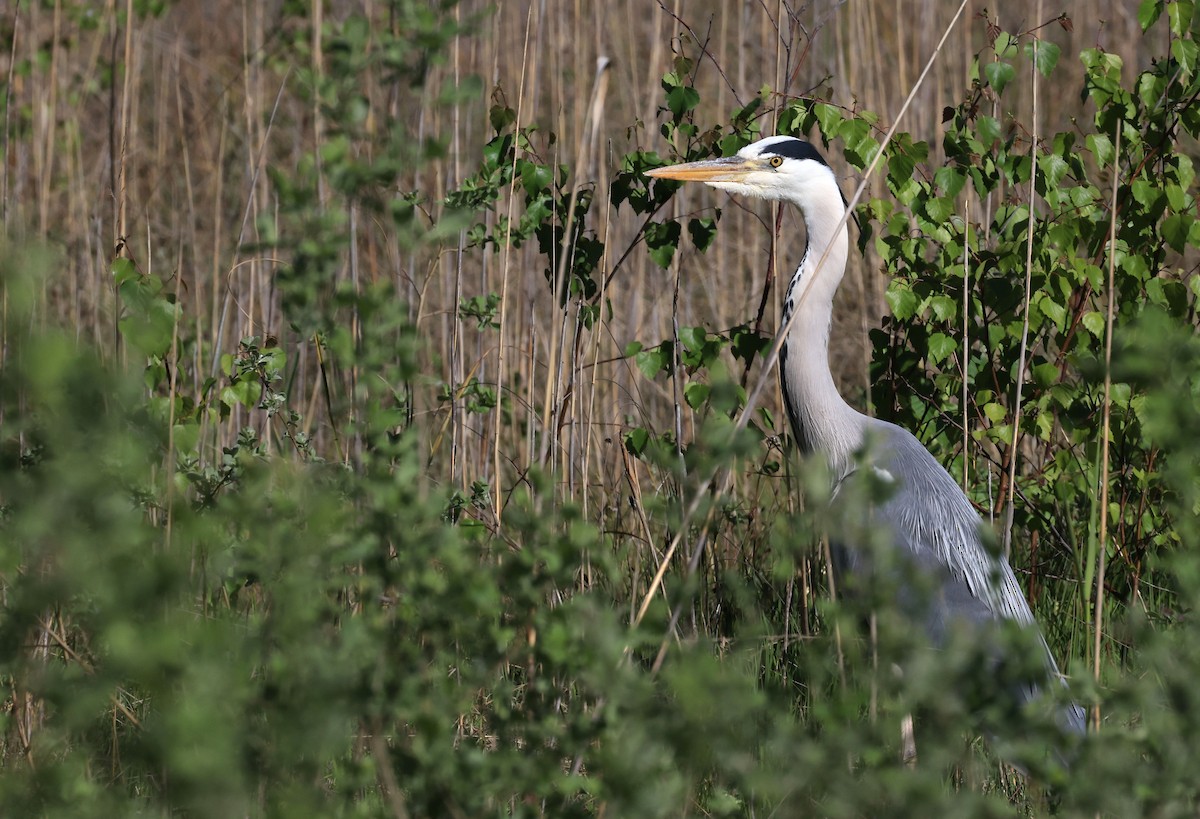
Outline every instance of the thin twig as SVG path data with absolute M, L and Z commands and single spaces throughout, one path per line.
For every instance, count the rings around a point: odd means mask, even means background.
M 1115 125 L 1113 179 L 1110 206 L 1110 221 L 1105 356 L 1105 371 L 1103 393 L 1103 420 L 1101 434 L 1100 488 L 1100 510 L 1097 578 L 1094 623 L 1093 667 L 1094 679 L 1099 682 L 1106 562 L 1109 478 L 1109 458 L 1111 391 L 1111 368 L 1115 291 L 1116 221 L 1122 120 Z M 1100 730 L 1100 706 L 1097 702 L 1092 709 L 1093 730 Z
M 1034 48 L 1031 68 L 1032 86 L 1032 116 L 1030 152 L 1031 163 L 1029 185 L 1026 252 L 1022 328 L 1016 377 L 1016 392 L 1014 401 L 1012 437 L 1009 453 L 1008 494 L 1002 538 L 1005 558 L 1011 558 L 1012 532 L 1015 508 L 1015 485 L 1022 410 L 1022 396 L 1028 348 L 1029 319 L 1032 285 L 1032 261 L 1034 229 L 1035 225 L 1034 204 L 1036 193 L 1038 133 L 1038 51 Z

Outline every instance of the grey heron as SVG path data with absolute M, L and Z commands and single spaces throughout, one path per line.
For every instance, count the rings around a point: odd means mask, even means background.
M 865 464 L 891 485 L 892 493 L 872 511 L 871 526 L 885 525 L 892 546 L 909 567 L 934 587 L 920 614 L 931 641 L 939 644 L 956 625 L 974 628 L 1009 621 L 1036 631 L 1034 616 L 1008 561 L 988 550 L 981 536 L 982 519 L 952 477 L 908 430 L 857 411 L 841 397 L 829 366 L 828 349 L 834 296 L 843 276 L 848 256 L 846 205 L 834 173 L 813 144 L 793 137 L 777 136 L 756 141 L 732 156 L 653 169 L 646 174 L 663 179 L 703 182 L 722 191 L 798 205 L 806 227 L 807 249 L 787 288 L 784 304 L 784 323 L 796 312 L 779 353 L 779 373 L 785 405 L 798 445 L 803 451 L 824 456 L 837 485 Z M 1070 704 L 1058 713 L 1059 728 L 1077 734 L 1085 733 L 1083 710 Z M 841 546 L 840 570 L 853 572 L 866 564 L 863 553 Z M 1037 633 L 1045 663 L 1045 680 L 1062 678 L 1044 638 Z M 1039 686 L 1031 682 L 1016 693 L 1018 704 L 1035 696 Z

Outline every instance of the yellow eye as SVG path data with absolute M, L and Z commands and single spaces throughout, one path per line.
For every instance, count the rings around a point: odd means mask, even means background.
M 772 156 L 769 160 L 769 164 L 774 168 L 779 168 L 783 163 L 783 157 L 779 156 Z

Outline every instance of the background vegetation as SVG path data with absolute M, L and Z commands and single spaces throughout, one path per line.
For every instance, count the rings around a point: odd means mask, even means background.
M 0 673 L 0 801 L 6 815 L 384 816 L 1195 815 L 1200 724 L 1198 422 L 1196 138 L 1200 132 L 1199 19 L 1191 2 L 1017 4 L 997 12 L 932 3 L 499 4 L 410 0 L 270 3 L 33 0 L 3 14 L 3 251 L 0 260 Z M 854 404 L 911 428 L 962 483 L 1007 547 L 1053 650 L 1098 724 L 1066 774 L 1040 752 L 1061 739 L 1046 714 L 997 712 L 996 681 L 977 645 L 924 656 L 889 611 L 886 588 L 862 610 L 830 600 L 820 539 L 823 477 L 794 459 L 765 351 L 778 324 L 781 288 L 804 245 L 798 214 L 644 178 L 647 166 L 721 153 L 776 131 L 823 142 L 849 196 L 882 149 L 857 211 L 859 249 L 840 296 L 831 361 Z M 902 761 L 899 724 L 916 713 L 918 764 Z M 740 433 L 734 423 L 762 378 L 771 384 Z M 1027 779 L 997 759 L 1022 760 Z

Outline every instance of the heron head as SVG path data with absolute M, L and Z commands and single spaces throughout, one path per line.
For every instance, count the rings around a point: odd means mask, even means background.
M 830 167 L 812 144 L 803 140 L 786 136 L 773 136 L 750 144 L 732 156 L 694 162 L 654 169 L 646 172 L 648 176 L 685 181 L 701 181 L 715 188 L 743 195 L 775 200 L 785 200 L 805 205 L 824 193 L 832 183 L 832 191 L 837 191 L 836 179 Z M 840 192 L 832 194 L 840 199 Z

